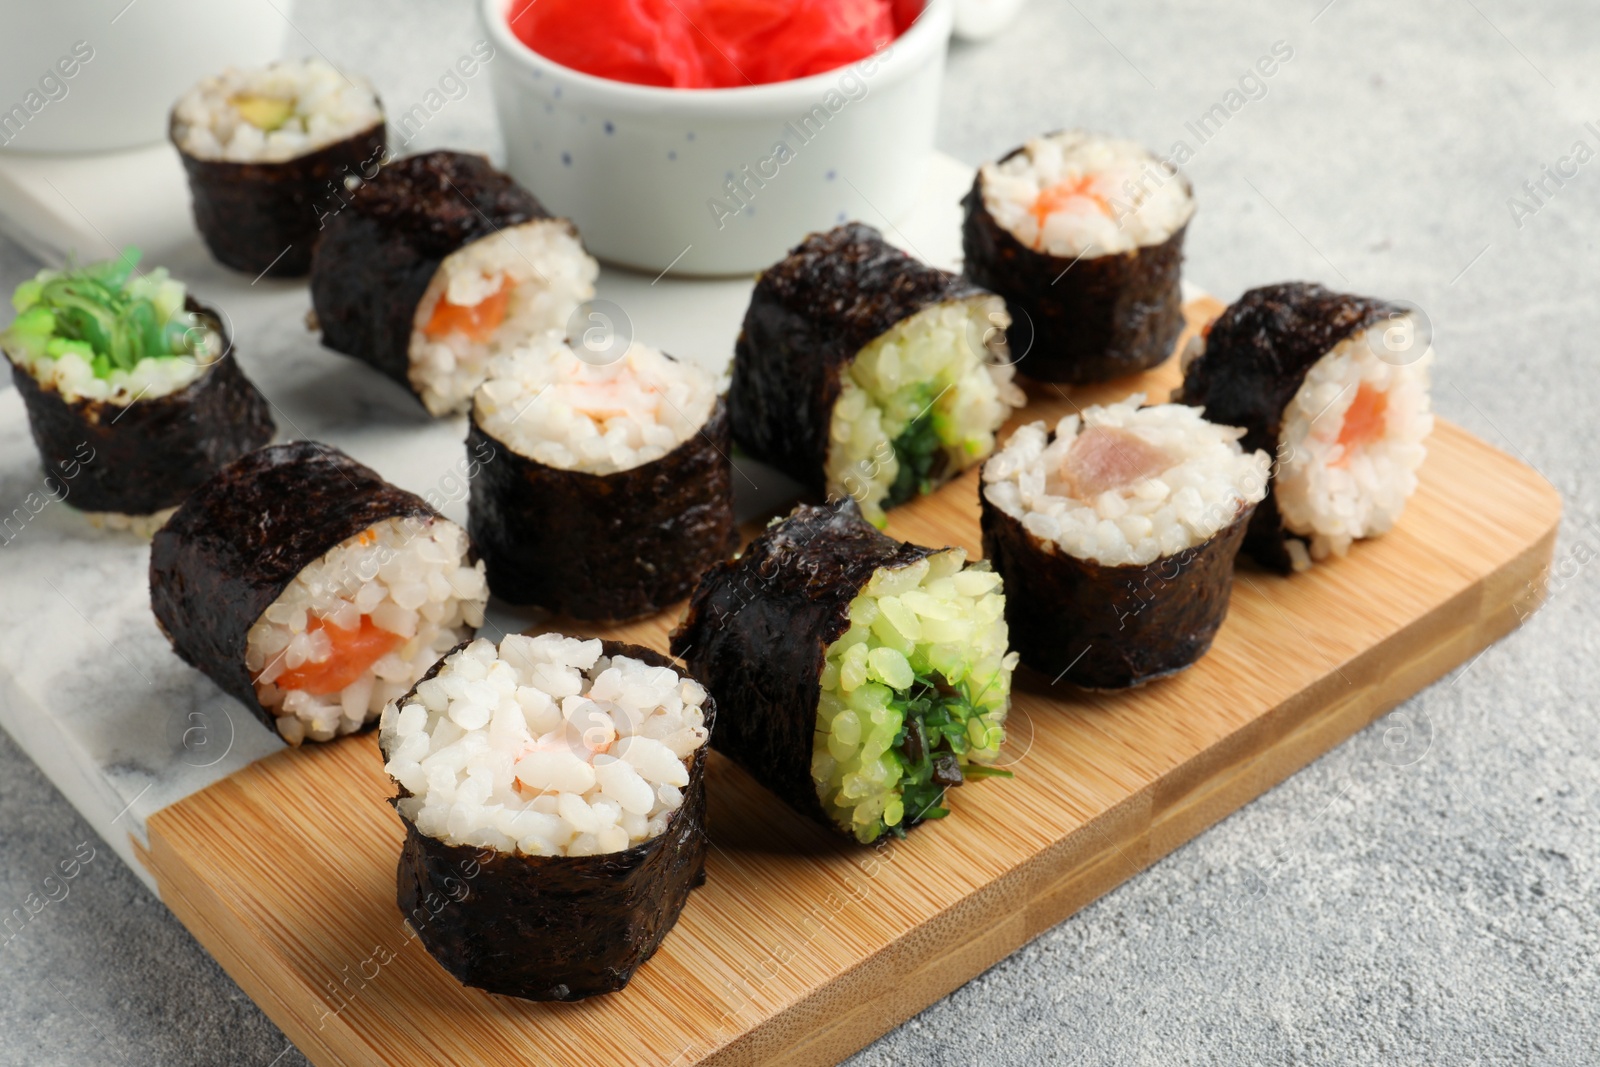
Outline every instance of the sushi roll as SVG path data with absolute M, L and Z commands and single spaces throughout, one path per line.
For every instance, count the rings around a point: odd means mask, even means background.
M 1241 430 L 1206 422 L 1196 409 L 1174 404 L 1141 407 L 1145 398 L 1137 393 L 1125 401 L 1064 417 L 1052 430 L 1042 421 L 1018 428 L 982 470 L 981 521 L 984 549 L 1007 587 L 1006 616 L 1023 664 L 1052 677 L 1096 690 L 1136 686 L 1189 667 L 1207 651 L 1228 609 L 1234 560 L 1252 513 L 1265 494 L 1269 472 L 1267 454 L 1240 449 Z
M 600 366 L 583 359 L 553 333 L 492 361 L 490 376 L 477 391 L 468 439 L 470 454 L 491 457 L 471 483 L 468 528 L 485 561 L 491 590 L 510 603 L 536 605 L 580 619 L 620 620 L 651 614 L 688 595 L 706 567 L 731 555 L 738 543 L 732 504 L 731 447 L 726 406 L 712 374 L 634 342 L 617 361 Z
M 965 272 L 975 283 L 1004 296 L 1013 322 L 1018 371 L 1039 381 L 1077 383 L 1108 381 L 1153 367 L 1170 356 L 1183 327 L 1180 275 L 1184 234 L 1196 207 L 1187 178 L 1136 144 L 1078 131 L 1063 131 L 1035 138 L 993 163 L 983 164 L 963 204 Z
M 351 192 L 346 209 L 328 220 L 311 267 L 312 316 L 326 346 L 366 362 L 413 392 L 433 416 L 464 412 L 487 371 L 488 359 L 503 347 L 555 328 L 564 333 L 575 310 L 592 297 L 599 266 L 584 250 L 571 222 L 551 217 L 533 196 L 479 155 L 442 151 L 397 159 Z
M 231 464 L 189 497 L 151 543 L 150 588 L 154 616 L 181 658 L 207 675 L 293 745 L 353 733 L 375 720 L 387 703 L 405 693 L 442 655 L 481 626 L 488 589 L 464 531 L 435 512 L 420 498 L 386 483 L 376 473 L 326 445 L 303 441 L 263 448 Z
M 1346 554 L 1354 540 L 1380 535 L 1394 526 L 1414 490 L 1433 422 L 1429 389 L 1433 351 L 1423 322 L 1407 307 L 1373 298 L 1337 293 L 1311 283 L 1287 283 L 1249 290 L 1208 328 L 1202 352 L 1188 365 L 1176 401 L 1203 407 L 1208 419 L 1245 428 L 1244 448 L 1267 450 L 1275 459 L 1268 496 L 1256 513 L 1244 543 L 1244 550 L 1265 567 L 1285 574 L 1308 568 L 1313 561 Z
M 378 98 L 366 81 L 346 75 L 320 58 L 276 62 L 261 69 L 231 69 L 203 80 L 180 97 L 171 114 L 168 132 L 187 172 L 197 228 L 212 255 L 225 266 L 256 276 L 299 277 L 309 272 L 314 247 L 326 216 L 337 213 L 346 195 L 346 181 L 372 177 L 386 160 L 385 120 Z
M 1008 651 L 1002 578 L 983 562 L 969 564 L 963 548 L 933 549 L 893 540 L 867 523 L 849 497 L 821 506 L 801 506 L 751 543 L 737 561 L 717 564 L 694 592 L 686 619 L 672 637 L 672 648 L 714 695 L 722 712 L 712 742 L 799 811 L 864 844 L 949 814 L 948 790 L 972 778 L 1010 774 L 994 767 L 1002 744 L 1016 654 Z
M 465 985 L 525 999 L 570 1001 L 622 989 L 671 931 L 692 889 L 704 883 L 706 741 L 716 713 L 704 688 L 667 658 L 640 646 L 548 634 L 473 640 L 451 653 L 410 692 L 384 710 L 379 737 L 387 771 L 400 790 L 395 805 L 406 832 L 397 872 L 399 907 L 433 958 Z
M 882 527 L 885 510 L 927 492 L 985 458 L 995 447 L 995 432 L 1025 399 L 1013 382 L 1003 337 L 1008 320 L 999 299 L 952 274 L 928 266 L 886 243 L 877 229 L 852 222 L 809 237 L 758 279 L 736 346 L 729 400 L 734 439 L 752 456 L 779 468 L 821 496 L 852 496 L 868 520 Z
M 45 269 L 19 286 L 12 297 L 18 316 L 0 336 L 45 469 L 70 485 L 70 502 L 97 523 L 149 536 L 194 488 L 233 460 L 270 440 L 275 431 L 268 403 L 240 370 L 221 317 L 189 296 L 184 285 L 161 268 L 137 273 L 138 251 L 131 248 L 118 259 L 62 271 Z

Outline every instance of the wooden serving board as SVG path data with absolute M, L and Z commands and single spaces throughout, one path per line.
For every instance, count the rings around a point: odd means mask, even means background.
M 736 766 L 715 755 L 710 765 L 709 874 L 660 950 L 622 993 L 575 1004 L 535 1004 L 463 988 L 412 938 L 395 903 L 395 868 L 402 836 L 373 734 L 274 754 L 153 815 L 142 857 L 175 914 L 316 1064 L 816 1064 L 837 1061 L 950 991 L 1259 794 L 1515 627 L 1540 601 L 1561 507 L 1556 492 L 1530 469 L 1458 428 L 1440 421 L 1415 495 L 1396 531 L 1288 580 L 1240 566 L 1229 616 L 1207 658 L 1185 674 L 1124 694 L 1087 694 L 1023 670 L 1017 676 L 1006 759 L 1016 778 L 969 783 L 953 798 L 953 816 L 872 848 L 851 847 L 795 815 Z M 889 533 L 915 542 L 980 550 L 975 470 L 932 496 L 892 512 Z M 1137 389 L 1162 400 L 1178 379 L 1174 361 L 1138 380 L 1072 393 L 1030 384 L 1032 403 L 1019 420 L 1056 419 L 1074 404 L 1112 400 Z M 677 613 L 603 632 L 664 650 Z M 1192 325 L 1221 310 L 1207 300 L 1188 307 Z

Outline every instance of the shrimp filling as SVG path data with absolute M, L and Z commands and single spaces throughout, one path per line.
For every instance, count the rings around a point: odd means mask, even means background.
M 1058 257 L 1073 258 L 1127 252 L 1166 241 L 1190 220 L 1195 206 L 1186 182 L 1174 169 L 1135 143 L 1108 139 L 1080 131 L 1063 131 L 1032 139 L 1019 152 L 999 162 L 986 164 L 981 169 L 984 205 L 994 220 L 1026 247 Z
M 483 431 L 520 454 L 550 467 L 603 475 L 631 469 L 666 456 L 708 423 L 718 398 L 718 382 L 707 371 L 639 344 L 630 344 L 614 357 L 570 345 L 551 333 L 495 360 L 475 399 L 474 418 Z
M 388 702 L 403 694 L 439 657 L 481 625 L 488 592 L 481 561 L 469 564 L 467 536 L 458 525 L 435 518 L 390 518 L 348 539 L 303 570 L 262 614 L 247 636 L 246 660 L 261 704 L 273 712 L 279 733 L 292 744 L 352 733 L 377 716 Z
M 685 800 L 693 759 L 709 738 L 704 719 L 705 689 L 679 672 L 625 656 L 604 657 L 600 642 L 547 634 L 536 637 L 509 634 L 498 645 L 481 638 L 447 657 L 439 672 L 383 712 L 379 735 L 388 773 L 405 790 L 397 809 L 423 833 L 444 842 L 536 856 L 579 856 L 618 852 L 660 836 Z

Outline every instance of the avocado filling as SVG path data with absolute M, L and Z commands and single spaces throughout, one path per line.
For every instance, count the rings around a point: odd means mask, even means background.
M 251 93 L 239 93 L 230 98 L 229 102 L 243 119 L 264 132 L 272 132 L 281 128 L 295 115 L 296 103 L 294 99 Z
M 832 417 L 826 471 L 829 496 L 854 496 L 865 517 L 881 528 L 886 522 L 884 510 L 926 493 L 989 455 L 995 448 L 995 432 L 1024 397 L 1014 384 L 997 326 L 1007 321 L 1000 299 L 986 296 L 933 306 L 905 319 L 862 349 L 845 371 Z
M 900 835 L 917 822 L 947 815 L 946 790 L 974 777 L 1011 775 L 992 767 L 1002 745 L 1015 653 L 1009 653 L 1000 576 L 981 562 L 965 569 L 965 551 L 951 548 L 902 568 L 879 568 L 850 606 L 850 627 L 825 653 L 811 774 L 827 814 L 864 844 L 889 833 Z

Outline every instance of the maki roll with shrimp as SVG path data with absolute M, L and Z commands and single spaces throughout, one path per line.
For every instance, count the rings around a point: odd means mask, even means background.
M 852 222 L 809 237 L 758 279 L 736 346 L 729 397 L 734 439 L 752 456 L 779 468 L 821 496 L 852 496 L 870 522 L 884 525 L 884 510 L 924 494 L 985 458 L 995 447 L 995 432 L 1025 397 L 1013 384 L 1004 338 L 1008 320 L 999 299 L 950 273 L 932 268 L 886 243 L 877 229 Z
M 865 844 L 950 813 L 949 790 L 972 778 L 1010 774 L 994 767 L 1002 744 L 1016 654 L 1008 650 L 1002 577 L 958 548 L 933 549 L 893 540 L 867 523 L 849 497 L 821 506 L 801 506 L 752 542 L 738 560 L 715 565 L 702 580 L 671 646 L 716 698 L 721 715 L 712 742 L 796 809 Z
M 365 80 L 345 74 L 320 58 L 276 62 L 260 69 L 232 69 L 203 80 L 180 97 L 170 116 L 169 135 L 187 171 L 197 228 L 212 255 L 225 266 L 253 275 L 296 278 L 309 272 L 315 244 L 327 216 L 337 213 L 346 195 L 347 182 L 372 177 L 386 159 L 385 119 L 377 96 Z
M 366 362 L 413 392 L 433 416 L 466 411 L 493 354 L 553 328 L 565 333 L 572 314 L 593 295 L 599 265 L 585 252 L 571 222 L 551 217 L 531 194 L 479 155 L 440 151 L 395 160 L 350 192 L 345 208 L 327 220 L 311 269 L 313 317 L 326 346 Z
M 1080 131 L 1062 131 L 1035 138 L 998 160 L 983 165 L 963 202 L 965 274 L 975 282 L 1003 296 L 1014 323 L 1012 340 L 1019 372 L 1040 381 L 1085 383 L 1111 380 L 1153 367 L 1169 357 L 1183 328 L 1180 269 L 1184 234 L 1196 207 L 1188 180 L 1171 165 L 1135 144 Z
M 344 454 L 316 442 L 302 441 L 263 448 L 231 464 L 191 495 L 153 540 L 149 575 L 152 609 L 179 657 L 204 673 L 293 745 L 356 732 L 375 720 L 386 704 L 405 693 L 442 655 L 481 626 L 488 591 L 464 530 Z
M 669 659 L 637 645 L 548 635 L 507 635 L 497 645 L 481 637 L 454 650 L 408 693 L 384 709 L 379 736 L 386 770 L 400 790 L 393 803 L 407 831 L 397 871 L 398 905 L 435 961 L 466 985 L 525 999 L 570 1001 L 622 989 L 673 927 L 692 889 L 704 883 L 706 742 L 716 713 L 705 689 Z
M 491 361 L 490 377 L 477 390 L 467 444 L 471 454 L 490 457 L 471 484 L 469 530 L 485 561 L 490 589 L 504 601 L 536 605 L 577 618 L 619 620 L 651 614 L 688 595 L 706 567 L 728 557 L 738 545 L 732 503 L 730 444 L 726 407 L 712 374 L 635 342 L 616 361 L 599 365 L 582 358 L 553 333 Z
M 43 270 L 16 288 L 12 301 L 18 316 L 0 335 L 44 468 L 67 490 L 70 502 L 97 523 L 149 535 L 194 488 L 232 460 L 270 440 L 275 431 L 267 402 L 239 368 L 221 318 L 196 300 L 163 267 L 138 272 L 139 251 L 131 248 L 118 259 L 65 270 Z
M 1265 567 L 1285 574 L 1310 567 L 1313 561 L 1346 554 L 1353 541 L 1382 534 L 1394 526 L 1418 483 L 1416 473 L 1426 454 L 1425 441 L 1433 426 L 1429 388 L 1433 353 L 1425 323 L 1414 310 L 1384 300 L 1333 292 L 1312 283 L 1286 283 L 1250 290 L 1209 326 L 1201 353 L 1187 366 L 1182 387 L 1172 399 L 1203 408 L 1208 419 L 1245 428 L 1244 447 L 1265 450 L 1274 457 L 1273 478 L 1245 539 L 1244 550 Z
M 1006 614 L 1022 663 L 1051 677 L 1096 690 L 1135 686 L 1189 667 L 1208 650 L 1228 608 L 1235 557 L 1251 516 L 1266 490 L 1269 460 L 1264 452 L 1247 453 L 1238 445 L 1241 430 L 1205 421 L 1196 409 L 1174 404 L 1141 407 L 1145 398 L 1138 393 L 1124 401 L 1066 416 L 1053 429 L 1041 421 L 1018 428 L 983 468 L 980 497 L 984 550 L 1008 588 Z

